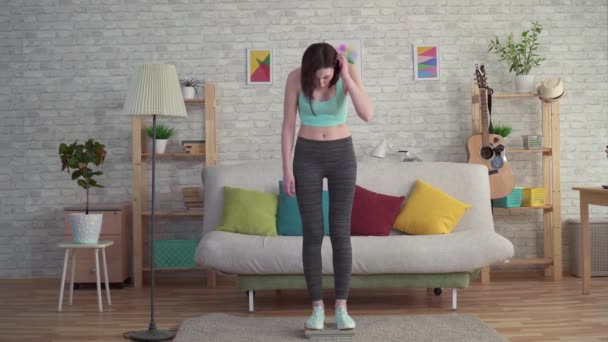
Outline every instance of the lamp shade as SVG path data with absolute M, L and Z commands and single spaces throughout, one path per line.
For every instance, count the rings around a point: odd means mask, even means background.
M 381 158 L 385 158 L 386 155 L 387 143 L 386 139 L 384 139 L 371 151 L 370 155 L 374 157 Z
M 187 113 L 175 67 L 174 65 L 168 64 L 144 64 L 140 68 L 130 84 L 124 106 L 124 113 L 132 115 L 154 115 L 171 118 L 187 118 Z

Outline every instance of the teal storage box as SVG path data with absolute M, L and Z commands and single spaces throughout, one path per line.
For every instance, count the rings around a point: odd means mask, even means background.
M 505 197 L 494 200 L 494 207 L 511 208 L 517 207 L 521 207 L 522 199 L 523 187 L 515 187 L 511 193 Z
M 187 268 L 196 267 L 197 265 L 194 259 L 196 249 L 198 245 L 198 240 L 156 240 L 154 248 L 155 254 L 156 268 Z

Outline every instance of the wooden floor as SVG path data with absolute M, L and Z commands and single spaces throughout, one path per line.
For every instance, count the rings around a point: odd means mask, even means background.
M 493 275 L 492 283 L 485 286 L 476 281 L 470 288 L 459 291 L 459 313 L 476 315 L 511 341 L 608 341 L 608 278 L 592 278 L 592 294 L 581 296 L 581 279 L 565 276 L 563 281 L 557 282 L 533 273 Z M 98 313 L 95 287 L 76 290 L 74 294 L 74 305 L 68 306 L 66 296 L 62 313 L 57 312 L 59 279 L 39 280 L 0 280 L 0 341 L 124 341 L 122 334 L 127 331 L 146 329 L 149 321 L 149 289 L 112 289 L 113 306 L 109 311 Z M 246 294 L 234 288 L 232 278 L 218 278 L 218 289 L 206 289 L 202 279 L 172 279 L 159 279 L 157 284 L 156 321 L 159 329 L 177 329 L 182 320 L 211 312 L 222 312 L 246 315 L 248 304 Z M 349 302 L 349 313 L 354 317 L 366 315 L 450 314 L 451 292 L 448 288 L 441 297 L 428 296 L 425 289 L 375 290 L 352 289 Z M 286 290 L 277 295 L 274 291 L 257 291 L 256 296 L 256 316 L 300 316 L 304 318 L 310 311 L 305 290 Z M 333 314 L 333 291 L 326 290 L 327 314 Z

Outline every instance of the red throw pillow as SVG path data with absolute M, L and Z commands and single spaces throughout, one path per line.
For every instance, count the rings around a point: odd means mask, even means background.
M 355 191 L 351 217 L 351 235 L 356 236 L 385 236 L 389 235 L 393 225 L 403 202 L 406 196 L 397 197 L 374 192 L 357 185 Z

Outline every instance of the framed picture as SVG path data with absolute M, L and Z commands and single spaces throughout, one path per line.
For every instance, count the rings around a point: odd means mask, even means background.
M 273 65 L 273 49 L 259 49 L 247 48 L 247 85 L 263 84 L 270 85 L 272 84 Z
M 439 54 L 439 45 L 413 45 L 413 57 L 414 59 L 413 64 L 414 80 L 439 80 L 440 71 Z
M 333 46 L 338 52 L 343 54 L 351 64 L 355 64 L 357 67 L 360 75 L 363 80 L 362 69 L 362 59 L 363 47 L 361 39 L 339 39 L 337 40 L 325 40 L 325 42 Z

